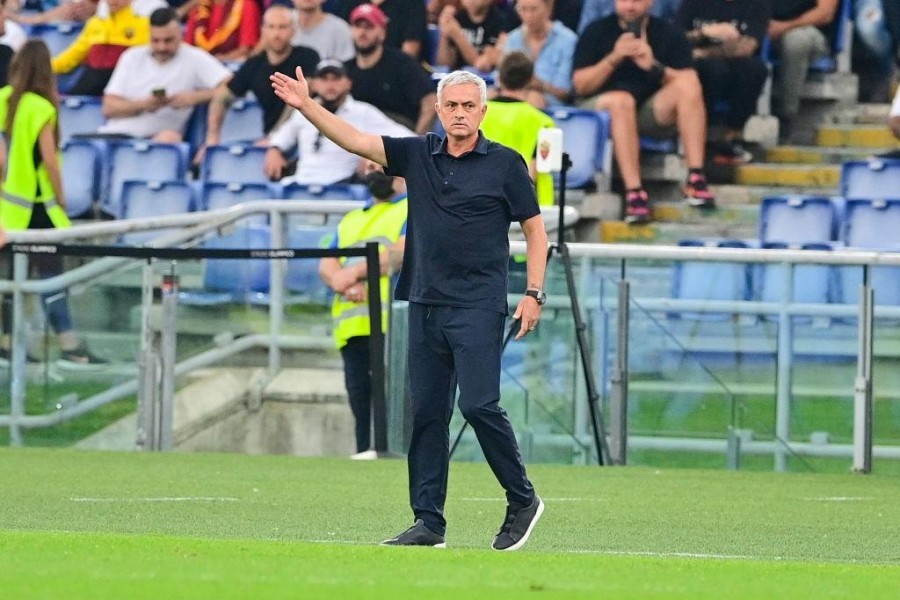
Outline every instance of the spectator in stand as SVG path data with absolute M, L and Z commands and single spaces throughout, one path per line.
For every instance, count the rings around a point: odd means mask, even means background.
M 18 25 L 8 22 L 5 15 L 6 0 L 0 0 L 0 37 L 0 66 L 0 88 L 7 84 L 9 68 L 14 52 L 18 48 L 13 46 L 14 40 L 11 44 L 7 39 L 7 28 L 11 25 Z
M 146 44 L 149 39 L 149 23 L 147 17 L 139 17 L 132 11 L 131 0 L 108 0 L 110 15 L 105 17 L 95 16 L 90 18 L 81 32 L 71 45 L 52 60 L 52 66 L 55 73 L 67 73 L 84 64 L 84 70 L 69 92 L 74 95 L 101 96 L 121 55 L 130 47 Z
M 835 17 L 839 0 L 781 0 L 772 3 L 772 11 L 767 34 L 773 43 L 778 61 L 773 89 L 773 113 L 780 119 L 780 136 L 784 142 L 791 142 L 794 122 L 799 111 L 801 89 L 805 82 L 810 63 L 830 54 L 836 30 Z
M 198 48 L 182 43 L 180 25 L 173 9 L 165 8 L 154 11 L 150 17 L 150 44 L 127 49 L 118 63 L 103 96 L 103 112 L 108 121 L 99 130 L 100 134 L 128 137 L 149 138 L 159 142 L 175 143 L 182 140 L 186 124 L 195 106 L 210 102 L 216 88 L 232 76 L 231 72 L 210 54 Z
M 261 46 L 263 51 L 246 60 L 233 77 L 219 85 L 209 108 L 206 142 L 206 146 L 219 145 L 221 128 L 228 108 L 235 99 L 252 92 L 262 108 L 263 114 L 262 132 L 267 136 L 282 119 L 286 112 L 284 103 L 275 96 L 269 77 L 276 72 L 293 75 L 299 66 L 305 72 L 313 73 L 320 60 L 315 50 L 301 46 L 291 46 L 290 42 L 294 33 L 294 22 L 291 10 L 282 5 L 273 5 L 264 12 L 261 34 Z M 199 154 L 195 162 L 200 162 L 203 154 Z M 265 137 L 257 142 L 265 143 Z
M 355 53 L 349 24 L 341 18 L 326 12 L 322 8 L 325 0 L 293 0 L 297 11 L 297 28 L 291 42 L 295 46 L 304 46 L 314 49 L 321 58 L 334 58 L 344 61 L 352 59 Z
M 859 102 L 880 103 L 889 101 L 895 68 L 897 45 L 897 40 L 891 30 L 891 19 L 894 12 L 900 17 L 900 3 L 895 1 L 886 3 L 881 0 L 853 0 L 853 20 L 856 36 L 852 51 L 852 70 L 859 76 Z
M 380 0 L 370 3 L 378 8 L 385 15 L 384 26 L 387 32 L 383 44 L 388 47 L 399 49 L 415 59 L 419 59 L 423 55 L 428 43 L 427 28 L 425 12 L 425 3 L 421 0 Z M 354 11 L 360 6 L 366 4 L 368 0 L 342 0 L 338 15 L 352 24 Z
M 190 10 L 184 37 L 186 42 L 208 52 L 222 61 L 240 61 L 245 59 L 259 42 L 261 24 L 260 7 L 256 0 L 200 0 L 199 4 Z
M 438 21 L 440 32 L 436 62 L 454 71 L 465 66 L 471 66 L 484 73 L 493 71 L 500 57 L 500 49 L 498 45 L 510 28 L 509 21 L 504 13 L 493 4 L 493 0 L 462 0 L 460 9 L 449 6 L 444 7 Z
M 653 0 L 616 0 L 615 13 L 594 22 L 585 29 L 578 41 L 573 62 L 573 85 L 585 108 L 609 111 L 614 152 L 625 188 L 626 222 L 643 223 L 652 220 L 652 210 L 641 180 L 639 134 L 664 139 L 680 133 L 689 175 L 683 189 L 685 198 L 690 205 L 701 208 L 713 208 L 716 204 L 703 172 L 706 137 L 706 117 L 701 86 L 692 64 L 691 48 L 685 35 L 679 28 L 648 13 Z
M 711 114 L 717 101 L 726 101 L 728 105 L 725 121 L 724 138 L 716 147 L 713 161 L 720 164 L 742 164 L 752 160 L 752 154 L 746 149 L 741 137 L 745 124 L 756 111 L 757 102 L 768 75 L 768 67 L 758 53 L 768 25 L 769 0 L 683 0 L 677 18 L 678 23 L 687 33 L 688 40 L 692 43 L 694 62 L 703 90 L 707 113 Z
M 588 25 L 594 21 L 600 18 L 609 16 L 615 12 L 615 0 L 584 0 L 577 29 L 578 35 L 582 34 Z M 654 0 L 650 9 L 650 14 L 664 20 L 671 21 L 675 16 L 682 0 Z
M 549 173 L 537 173 L 535 167 L 539 130 L 546 128 L 554 128 L 555 124 L 552 118 L 528 102 L 531 83 L 534 77 L 534 64 L 524 52 L 514 51 L 503 57 L 498 67 L 499 75 L 499 95 L 487 103 L 488 109 L 481 124 L 481 130 L 486 138 L 502 144 L 517 151 L 529 166 L 529 174 L 536 185 L 537 198 L 540 205 L 553 205 L 553 176 Z
M 62 22 L 84 22 L 95 16 L 103 18 L 110 16 L 110 6 L 106 0 L 65 0 L 57 5 L 43 12 L 37 13 L 17 13 L 11 16 L 17 22 L 28 25 L 57 23 Z M 132 0 L 132 10 L 136 16 L 148 17 L 154 10 L 168 6 L 166 0 Z
M 385 41 L 387 18 L 379 8 L 372 4 L 363 4 L 354 9 L 350 20 L 356 55 L 355 59 L 346 62 L 346 66 L 353 85 L 353 92 L 356 99 L 373 105 L 396 121 L 420 134 L 429 131 L 434 120 L 436 95 L 430 77 L 417 60 L 394 48 L 386 47 Z
M 271 133 L 264 167 L 266 175 L 272 180 L 282 178 L 288 163 L 287 157 L 291 149 L 297 147 L 299 156 L 296 173 L 281 181 L 294 182 L 305 185 L 328 185 L 338 183 L 363 183 L 364 179 L 360 171 L 360 159 L 356 155 L 346 151 L 324 136 L 298 111 L 292 111 L 288 120 Z M 413 132 L 392 120 L 372 105 L 356 100 L 350 95 L 352 84 L 344 64 L 334 59 L 326 59 L 320 62 L 311 81 L 313 89 L 318 95 L 318 102 L 327 109 L 366 133 L 399 137 L 413 136 Z
M 553 0 L 517 0 L 516 10 L 523 24 L 508 34 L 502 52 L 522 51 L 534 61 L 534 77 L 528 86 L 527 99 L 530 103 L 539 108 L 569 103 L 571 99 L 572 89 L 571 81 L 572 69 L 572 61 L 577 40 L 577 35 L 560 22 L 551 20 Z

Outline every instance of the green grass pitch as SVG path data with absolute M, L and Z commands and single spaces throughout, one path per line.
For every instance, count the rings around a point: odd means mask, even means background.
M 53 598 L 67 599 L 394 598 L 567 598 L 642 599 L 803 598 L 892 599 L 900 597 L 900 478 L 879 476 L 785 474 L 535 465 L 528 470 L 546 504 L 545 514 L 524 551 L 500 554 L 488 548 L 505 512 L 502 493 L 485 464 L 453 463 L 449 483 L 447 550 L 379 547 L 377 542 L 404 529 L 412 521 L 406 500 L 406 464 L 401 460 L 358 461 L 246 455 L 101 453 L 56 449 L 2 450 L 0 456 L 0 598 L 7 600 Z

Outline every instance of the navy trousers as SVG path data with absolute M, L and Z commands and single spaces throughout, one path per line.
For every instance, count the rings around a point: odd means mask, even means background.
M 508 504 L 515 506 L 529 505 L 534 499 L 534 489 L 527 477 L 516 439 L 506 413 L 500 406 L 500 364 L 505 316 L 500 313 L 487 310 L 428 305 L 411 302 L 409 306 L 409 361 L 412 431 L 408 460 L 411 507 L 417 520 L 422 518 L 429 530 L 445 535 L 446 523 L 443 515 L 449 470 L 449 424 L 458 385 L 460 410 L 474 430 L 488 464 L 506 493 Z
M 369 336 L 360 336 L 350 338 L 345 346 L 340 349 L 344 365 L 345 385 L 348 395 L 349 402 L 355 421 L 355 435 L 357 452 L 362 452 L 370 449 L 371 415 L 371 379 L 369 341 Z

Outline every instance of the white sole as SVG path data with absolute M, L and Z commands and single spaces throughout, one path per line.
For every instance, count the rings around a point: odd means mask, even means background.
M 523 547 L 528 540 L 534 527 L 541 517 L 544 510 L 544 502 L 539 498 L 539 505 L 535 516 L 522 538 L 513 545 L 499 551 L 516 551 Z

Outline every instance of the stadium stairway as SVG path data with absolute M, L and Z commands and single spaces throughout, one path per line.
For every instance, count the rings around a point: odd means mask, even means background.
M 647 184 L 655 209 L 655 222 L 646 226 L 629 226 L 620 220 L 620 207 L 608 202 L 602 220 L 588 241 L 671 244 L 683 239 L 710 238 L 748 239 L 757 237 L 759 204 L 764 197 L 791 194 L 837 195 L 841 162 L 862 159 L 900 147 L 886 125 L 890 106 L 886 104 L 860 104 L 851 108 L 835 110 L 827 115 L 809 138 L 816 141 L 810 145 L 779 145 L 755 150 L 754 162 L 735 168 L 707 167 L 717 197 L 718 207 L 716 211 L 704 212 L 688 207 L 681 201 L 679 187 L 670 181 Z

